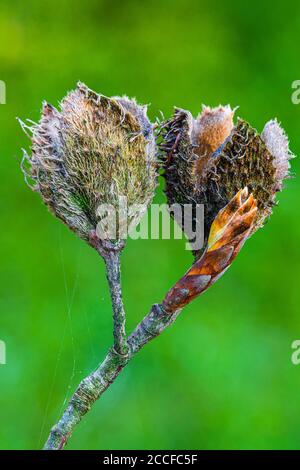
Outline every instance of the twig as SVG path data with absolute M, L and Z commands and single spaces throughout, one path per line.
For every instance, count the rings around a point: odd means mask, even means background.
M 120 258 L 120 251 L 108 251 L 104 258 L 106 266 L 106 273 L 110 291 L 113 313 L 113 326 L 114 348 L 117 353 L 121 355 L 127 355 L 128 350 L 125 325 L 126 323 L 126 317 L 123 303 L 121 287 Z
M 245 188 L 237 194 L 233 199 L 218 215 L 212 225 L 207 248 L 201 259 L 195 262 L 191 269 L 169 290 L 161 304 L 155 304 L 129 337 L 127 342 L 128 346 L 127 355 L 119 354 L 115 348 L 111 348 L 104 360 L 95 371 L 85 378 L 79 385 L 60 420 L 52 429 L 44 449 L 49 450 L 56 450 L 63 449 L 74 429 L 93 404 L 114 381 L 122 370 L 140 349 L 174 322 L 182 308 L 212 285 L 225 271 L 229 267 L 241 248 L 251 231 L 256 212 L 256 202 L 251 195 L 247 200 L 248 192 Z
M 106 274 L 109 286 L 113 313 L 113 325 L 114 349 L 117 354 L 127 356 L 128 348 L 126 334 L 126 315 L 123 303 L 121 284 L 120 255 L 125 245 L 124 239 L 113 242 L 108 240 L 99 240 L 95 231 L 91 231 L 89 241 L 92 247 L 96 249 L 96 250 L 104 260 L 106 267 Z
M 104 360 L 94 372 L 88 376 L 81 382 L 70 401 L 66 409 L 58 423 L 53 427 L 44 448 L 46 450 L 58 450 L 63 449 L 74 429 L 83 417 L 90 409 L 93 404 L 114 381 L 122 370 L 139 350 L 152 339 L 158 335 L 175 320 L 179 311 L 171 315 L 166 314 L 160 305 L 154 305 L 148 314 L 144 319 L 136 328 L 128 339 L 128 354 L 124 356 L 117 353 L 114 348 L 110 349 Z

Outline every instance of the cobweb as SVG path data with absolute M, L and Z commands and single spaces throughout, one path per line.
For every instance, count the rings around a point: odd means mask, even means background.
M 71 283 L 73 287 L 69 288 L 65 265 L 64 253 L 60 227 L 58 240 L 60 261 L 62 270 L 63 280 L 66 299 L 66 316 L 61 339 L 56 358 L 52 379 L 50 383 L 49 391 L 46 403 L 44 415 L 39 436 L 38 448 L 40 449 L 43 442 L 47 420 L 49 415 L 49 410 L 53 397 L 59 369 L 66 340 L 69 334 L 71 345 L 71 352 L 72 358 L 70 375 L 67 381 L 66 392 L 61 405 L 57 417 L 57 421 L 61 416 L 63 411 L 69 398 L 73 382 L 76 376 L 83 371 L 76 370 L 77 359 L 76 356 L 76 352 L 72 313 L 72 308 L 74 303 L 74 299 L 78 288 L 79 277 L 81 266 L 81 260 L 82 252 L 79 248 L 77 260 L 75 276 Z M 90 326 L 87 313 L 84 307 L 83 311 L 87 333 L 86 337 L 90 345 L 91 354 L 94 359 L 96 358 L 96 353 L 93 345 Z

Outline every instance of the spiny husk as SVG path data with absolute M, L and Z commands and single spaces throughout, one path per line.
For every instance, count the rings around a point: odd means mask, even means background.
M 264 142 L 255 129 L 242 119 L 238 119 L 237 125 L 230 130 L 228 119 L 224 128 L 224 120 L 219 123 L 220 128 L 227 130 L 228 134 L 224 141 L 216 150 L 199 153 L 199 142 L 195 142 L 195 130 L 198 124 L 189 112 L 181 109 L 175 109 L 174 117 L 162 124 L 160 148 L 162 152 L 161 156 L 166 184 L 165 189 L 169 205 L 176 204 L 203 204 L 205 210 L 204 227 L 206 243 L 212 222 L 218 213 L 234 196 L 242 188 L 247 186 L 257 201 L 258 208 L 253 226 L 253 231 L 262 226 L 267 217 L 271 214 L 275 201 L 276 192 L 282 189 L 282 179 L 288 176 L 288 161 L 291 156 L 287 144 L 285 135 L 276 122 L 276 133 L 273 127 L 264 133 Z M 272 146 L 274 132 L 284 150 L 277 157 Z M 211 141 L 215 141 L 216 132 L 214 128 Z M 194 230 L 196 226 L 196 220 L 193 220 Z M 221 132 L 223 138 L 227 132 Z M 220 106 L 215 112 L 220 112 Z M 202 253 L 197 252 L 196 256 Z
M 95 230 L 98 220 L 96 213 L 99 204 L 109 204 L 117 208 L 120 196 L 126 197 L 128 206 L 135 204 L 150 205 L 157 182 L 157 174 L 155 156 L 155 143 L 152 126 L 146 115 L 147 107 L 138 105 L 135 101 L 124 97 L 107 98 L 92 91 L 80 83 L 75 90 L 69 93 L 62 101 L 59 110 L 48 104 L 44 104 L 40 123 L 32 126 L 32 156 L 24 155 L 30 167 L 25 171 L 34 183 L 34 189 L 40 193 L 44 201 L 51 211 L 82 238 L 88 241 L 91 231 Z M 129 213 L 127 223 L 130 224 L 136 215 Z

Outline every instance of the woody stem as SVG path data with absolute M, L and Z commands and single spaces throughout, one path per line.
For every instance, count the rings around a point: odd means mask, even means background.
M 138 325 L 128 339 L 128 351 L 127 355 L 121 355 L 116 352 L 115 347 L 110 349 L 102 363 L 97 367 L 95 371 L 82 380 L 70 401 L 60 420 L 51 430 L 50 434 L 44 448 L 46 450 L 59 450 L 63 449 L 70 437 L 74 429 L 95 402 L 115 380 L 123 369 L 138 351 L 151 340 L 157 336 L 166 328 L 174 322 L 180 310 L 168 314 L 161 305 L 155 304 L 150 311 Z
M 80 383 L 58 423 L 53 427 L 44 448 L 56 450 L 61 449 L 65 446 L 74 429 L 95 402 L 111 384 L 136 353 L 145 345 L 173 323 L 183 307 L 210 287 L 229 267 L 250 235 L 255 214 L 256 204 L 251 196 L 244 202 L 246 195 L 244 189 L 219 213 L 212 226 L 208 246 L 202 257 L 196 261 L 183 277 L 168 291 L 161 304 L 154 304 L 150 311 L 138 325 L 126 342 L 125 331 L 125 318 L 120 285 L 120 251 L 125 244 L 97 244 L 96 238 L 91 238 L 91 243 L 105 260 L 113 305 L 114 317 L 114 347 L 110 349 L 103 362 L 89 375 Z
M 110 291 L 113 313 L 113 326 L 114 348 L 116 352 L 121 355 L 126 355 L 128 350 L 125 325 L 126 321 L 126 316 L 123 304 L 121 285 L 120 260 L 120 250 L 115 251 L 111 250 L 104 254 L 103 256 L 106 266 L 106 273 Z

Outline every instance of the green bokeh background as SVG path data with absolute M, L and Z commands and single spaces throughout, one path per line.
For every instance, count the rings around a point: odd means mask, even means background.
M 111 344 L 111 321 L 109 300 L 103 264 L 94 252 L 47 212 L 38 195 L 28 190 L 19 169 L 22 148 L 30 144 L 14 117 L 38 119 L 43 99 L 55 104 L 80 80 L 106 95 L 126 94 L 151 105 L 149 113 L 153 120 L 160 110 L 168 117 L 174 104 L 197 114 L 202 104 L 239 106 L 238 114 L 261 130 L 267 120 L 276 116 L 287 131 L 295 155 L 300 153 L 300 106 L 291 104 L 292 82 L 299 78 L 300 2 L 242 1 L 223 2 L 187 0 L 139 1 L 7 1 L 0 4 L 0 77 L 7 85 L 7 104 L 0 106 L 1 223 L 0 242 L 0 338 L 7 344 L 7 365 L 0 365 L 0 448 L 5 449 L 36 449 L 42 446 L 50 428 L 58 418 L 66 399 L 80 379 L 97 365 Z M 173 326 L 137 356 L 79 426 L 70 441 L 68 449 L 265 449 L 300 448 L 299 405 L 300 367 L 291 363 L 291 341 L 300 338 L 299 236 L 300 232 L 298 179 L 289 181 L 272 218 L 247 244 L 232 267 L 217 284 L 188 307 Z M 123 256 L 123 285 L 129 331 L 188 267 L 191 257 L 180 240 L 130 240 Z M 165 201 L 160 187 L 156 202 Z M 296 174 L 299 161 L 293 160 L 293 169 Z

